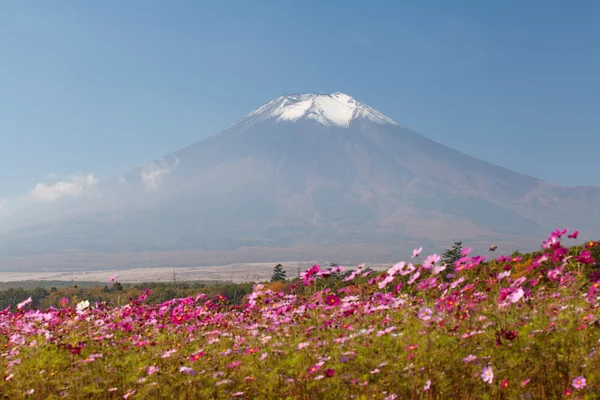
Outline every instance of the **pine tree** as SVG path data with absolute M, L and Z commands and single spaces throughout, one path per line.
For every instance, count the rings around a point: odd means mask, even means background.
M 442 256 L 442 260 L 448 267 L 448 269 L 453 270 L 454 262 L 462 257 L 462 242 L 458 241 L 460 242 L 455 242 L 452 248 L 445 251 Z
M 286 280 L 286 272 L 281 264 L 277 264 L 274 268 L 271 280 L 272 282 L 277 281 L 282 281 Z

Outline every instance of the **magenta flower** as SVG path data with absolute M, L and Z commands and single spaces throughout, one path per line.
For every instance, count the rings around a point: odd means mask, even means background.
M 307 372 L 309 376 L 315 373 L 319 370 L 321 366 L 317 364 L 307 369 Z
M 110 276 L 107 281 L 110 282 L 114 281 L 116 279 L 117 275 L 118 274 L 114 274 Z
M 341 304 L 341 299 L 337 296 L 333 294 L 326 296 L 325 303 L 330 306 L 337 306 Z

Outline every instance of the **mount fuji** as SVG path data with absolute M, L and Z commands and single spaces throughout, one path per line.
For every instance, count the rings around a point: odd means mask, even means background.
M 482 249 L 492 243 L 527 249 L 536 247 L 542 237 L 557 227 L 579 228 L 586 236 L 600 235 L 600 188 L 559 186 L 476 159 L 431 140 L 343 93 L 325 94 L 292 94 L 273 99 L 223 130 L 199 142 L 172 153 L 97 187 L 94 198 L 39 209 L 11 219 L 10 229 L 0 234 L 0 269 L 8 269 L 19 263 L 20 268 L 108 266 L 133 260 L 139 266 L 203 264 L 213 259 L 235 262 L 242 252 L 247 261 L 296 260 L 326 256 L 339 261 L 377 255 L 381 261 L 392 261 L 404 256 L 416 245 L 426 245 L 432 251 L 449 247 L 457 239 Z M 125 258 L 110 258 L 117 254 L 128 254 Z M 37 261 L 25 261 L 34 254 Z

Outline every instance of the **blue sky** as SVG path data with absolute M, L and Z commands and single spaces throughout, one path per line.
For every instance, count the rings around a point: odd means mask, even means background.
M 172 2 L 108 1 L 1 2 L 0 11 L 0 199 L 14 199 L 31 190 L 35 185 L 77 174 L 93 174 L 101 182 L 214 133 L 274 97 L 295 92 L 344 92 L 432 139 L 479 158 L 555 183 L 571 185 L 600 185 L 598 154 L 600 143 L 600 2 L 591 1 L 427 1 L 352 1 L 348 0 Z

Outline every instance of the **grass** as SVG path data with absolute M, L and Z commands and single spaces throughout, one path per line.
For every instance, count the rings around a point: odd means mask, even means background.
M 544 250 L 530 257 L 504 257 L 492 263 L 468 253 L 444 269 L 435 255 L 411 263 L 400 263 L 380 274 L 361 266 L 354 269 L 312 267 L 298 281 L 257 284 L 240 305 L 233 305 L 223 296 L 208 297 L 201 294 L 154 304 L 150 289 L 123 306 L 101 303 L 89 304 L 81 298 L 65 298 L 60 306 L 34 311 L 26 301 L 15 310 L 5 309 L 0 316 L 3 379 L 0 394 L 6 398 L 56 398 L 115 399 L 119 398 L 222 399 L 513 399 L 600 398 L 600 358 L 597 352 L 600 337 L 598 303 L 599 278 L 591 254 L 600 244 L 595 242 L 569 250 L 562 243 L 562 232 L 556 232 L 543 244 Z

